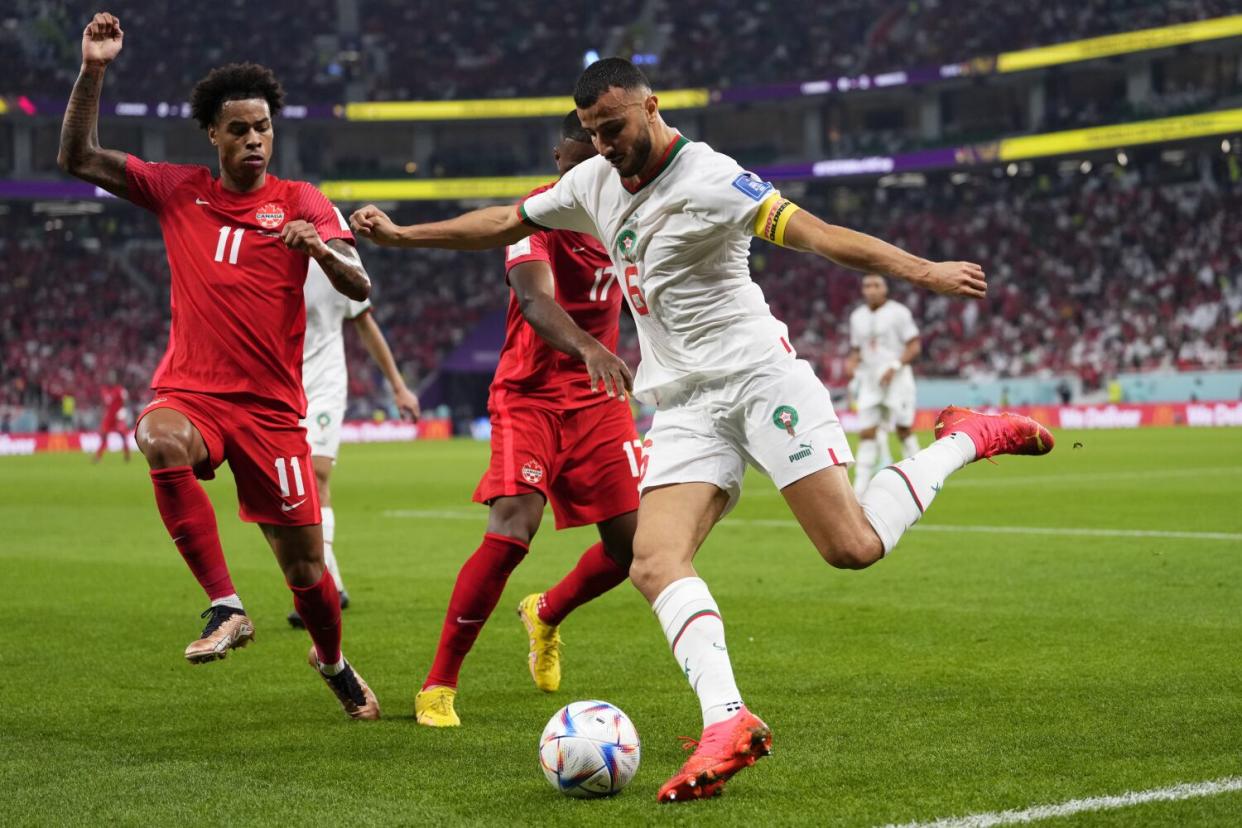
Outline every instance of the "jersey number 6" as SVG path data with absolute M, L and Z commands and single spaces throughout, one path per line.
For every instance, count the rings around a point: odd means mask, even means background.
M 637 265 L 628 265 L 624 272 L 625 285 L 630 298 L 630 302 L 634 312 L 640 315 L 649 315 L 649 310 L 645 298 L 639 286 L 639 271 Z

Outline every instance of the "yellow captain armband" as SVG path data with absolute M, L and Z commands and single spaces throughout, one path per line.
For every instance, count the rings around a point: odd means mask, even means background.
M 792 202 L 776 193 L 774 193 L 762 202 L 756 216 L 753 228 L 754 235 L 781 246 L 785 244 L 784 238 L 787 226 L 792 216 L 801 209 Z

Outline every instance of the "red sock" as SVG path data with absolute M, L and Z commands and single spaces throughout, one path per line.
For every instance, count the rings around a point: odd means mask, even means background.
M 461 666 L 483 626 L 497 604 L 510 575 L 528 551 L 527 545 L 512 538 L 488 533 L 479 547 L 461 568 L 451 597 L 434 661 L 423 687 L 435 685 L 456 687 Z
M 107 434 L 100 434 L 100 443 L 98 448 L 93 457 L 93 461 L 97 462 L 102 459 L 107 447 Z
M 184 559 L 209 598 L 213 600 L 232 595 L 235 591 L 222 550 L 212 504 L 189 466 L 150 470 L 157 506 L 167 530 Z
M 628 570 L 621 567 L 607 555 L 601 541 L 586 550 L 575 567 L 557 584 L 544 593 L 538 605 L 538 615 L 546 624 L 559 625 L 572 611 L 624 582 L 628 576 Z
M 341 660 L 342 625 L 339 593 L 330 573 L 325 566 L 323 575 L 317 584 L 303 588 L 289 585 L 293 598 L 294 607 L 301 618 L 315 646 L 320 663 L 332 666 Z

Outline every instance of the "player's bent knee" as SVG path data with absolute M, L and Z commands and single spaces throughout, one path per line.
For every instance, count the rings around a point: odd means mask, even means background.
M 635 556 L 630 564 L 629 571 L 630 580 L 639 591 L 652 600 L 662 587 L 666 576 L 664 570 L 652 556 L 641 558 Z
M 543 504 L 542 498 L 536 497 L 523 496 L 500 498 L 493 502 L 489 514 L 487 532 L 504 536 L 528 545 L 537 532 L 542 518 Z
M 292 587 L 303 589 L 314 586 L 322 580 L 325 570 L 322 560 L 307 560 L 290 563 L 283 567 L 283 573 L 288 584 Z
M 866 429 L 862 429 L 859 433 L 859 441 L 868 440 L 874 440 L 877 435 L 877 428 L 873 427 Z
M 144 429 L 135 437 L 140 449 L 152 468 L 165 468 L 184 465 L 191 465 L 191 454 L 189 445 L 184 435 L 160 429 Z
M 827 563 L 835 568 L 856 570 L 866 568 L 883 558 L 883 546 L 878 537 L 859 537 L 859 538 L 825 544 L 820 550 L 820 554 Z

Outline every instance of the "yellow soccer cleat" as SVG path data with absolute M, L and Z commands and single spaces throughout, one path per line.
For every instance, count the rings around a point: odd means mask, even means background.
M 447 686 L 433 685 L 418 692 L 415 697 L 414 707 L 417 724 L 431 727 L 458 727 L 462 723 L 454 708 L 456 689 Z
M 556 692 L 559 688 L 561 677 L 561 640 L 557 626 L 550 625 L 539 618 L 538 609 L 540 594 L 532 594 L 525 597 L 519 604 L 518 615 L 527 630 L 529 641 L 529 669 L 537 688 L 545 692 Z

